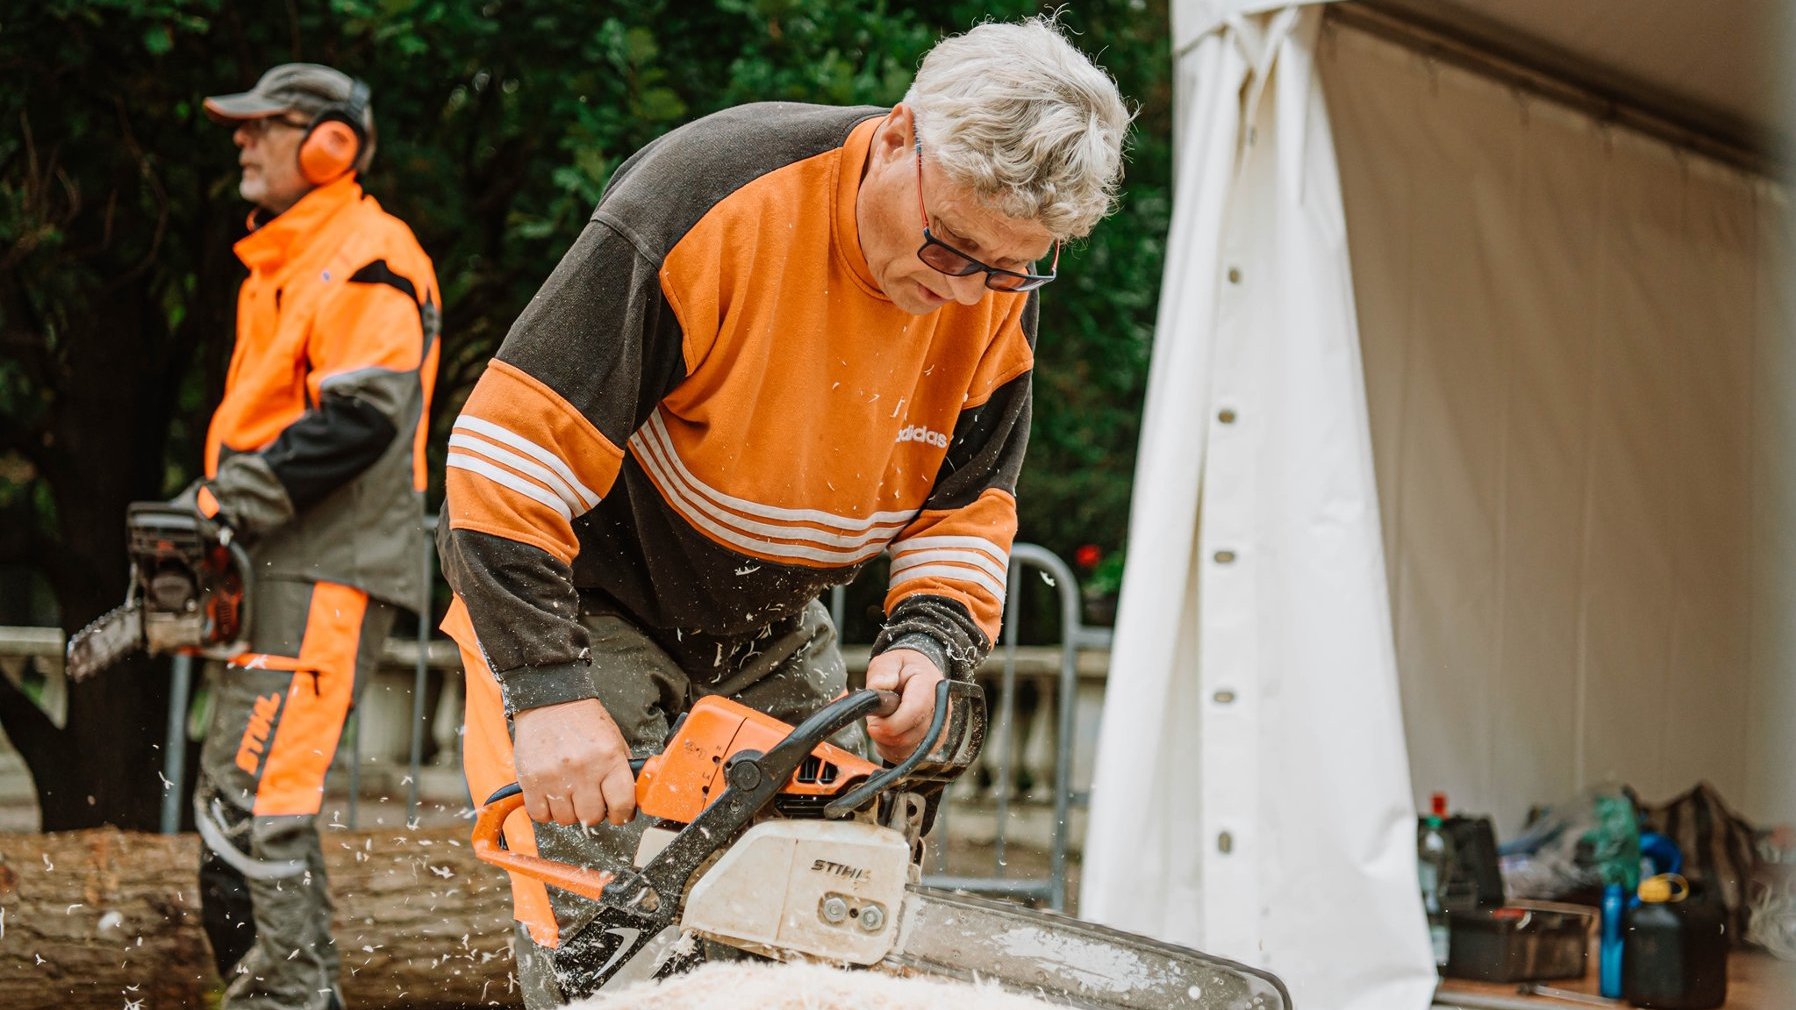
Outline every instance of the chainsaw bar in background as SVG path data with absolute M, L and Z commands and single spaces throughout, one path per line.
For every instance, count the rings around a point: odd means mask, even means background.
M 64 671 L 71 682 L 80 681 L 112 665 L 127 655 L 144 647 L 144 640 L 141 603 L 133 601 L 106 613 L 72 636 L 68 644 Z

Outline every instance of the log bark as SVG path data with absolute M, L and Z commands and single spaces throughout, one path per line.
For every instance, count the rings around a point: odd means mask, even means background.
M 194 835 L 165 836 L 100 829 L 67 833 L 0 835 L 0 1003 L 14 1010 L 157 1010 L 215 1005 L 219 985 L 201 923 L 196 877 L 199 843 Z M 325 831 L 323 845 L 335 908 L 335 933 L 343 961 L 343 991 L 350 1006 L 432 1010 L 521 1004 L 512 977 L 510 901 L 505 874 L 473 858 L 463 825 L 413 830 Z

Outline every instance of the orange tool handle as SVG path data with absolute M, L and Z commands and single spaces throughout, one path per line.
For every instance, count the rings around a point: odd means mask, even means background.
M 523 805 L 524 799 L 520 789 L 514 784 L 495 794 L 479 811 L 472 838 L 472 847 L 477 858 L 509 871 L 521 874 L 596 901 L 604 901 L 604 889 L 615 877 L 612 873 L 560 863 L 538 856 L 511 851 L 503 846 L 503 823 L 508 816 Z

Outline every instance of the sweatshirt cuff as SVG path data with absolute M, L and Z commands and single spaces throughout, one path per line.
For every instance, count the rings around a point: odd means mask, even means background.
M 917 651 L 929 659 L 944 676 L 953 677 L 954 673 L 949 661 L 949 651 L 946 644 L 934 636 L 922 631 L 913 630 L 904 633 L 893 638 L 874 650 L 874 655 L 897 649 L 907 649 Z
M 534 667 L 520 667 L 494 675 L 500 685 L 506 711 L 508 715 L 535 708 L 598 697 L 590 676 L 590 664 L 583 662 L 568 662 Z
M 990 643 L 974 621 L 964 603 L 948 598 L 922 594 L 902 599 L 891 611 L 873 646 L 872 655 L 876 656 L 896 647 L 914 648 L 933 659 L 946 677 L 968 681 L 990 648 Z

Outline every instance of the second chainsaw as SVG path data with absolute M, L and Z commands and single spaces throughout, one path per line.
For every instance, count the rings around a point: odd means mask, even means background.
M 71 681 L 83 680 L 139 650 L 155 655 L 187 652 L 228 658 L 248 648 L 253 570 L 248 556 L 228 525 L 201 517 L 189 507 L 161 502 L 138 502 L 128 505 L 126 524 L 131 571 L 126 601 L 70 637 L 65 668 Z

